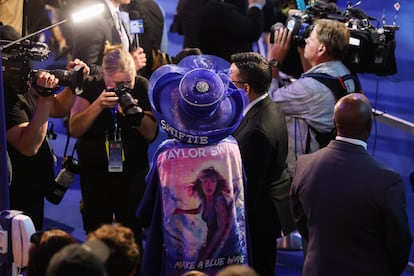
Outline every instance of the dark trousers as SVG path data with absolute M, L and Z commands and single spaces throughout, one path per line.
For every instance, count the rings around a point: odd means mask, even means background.
M 28 190 L 27 188 L 16 185 L 12 185 L 10 188 L 10 209 L 15 210 L 23 211 L 25 215 L 29 216 L 32 220 L 36 230 L 42 230 L 44 217 L 44 192 L 40 190 L 41 191 Z
M 264 200 L 260 209 L 262 211 L 249 213 L 248 221 L 251 245 L 250 248 L 250 258 L 252 261 L 252 267 L 262 276 L 275 276 L 275 270 L 277 251 L 277 239 L 280 235 L 281 231 L 280 223 L 274 206 L 270 200 L 268 202 Z
M 102 172 L 104 173 L 81 173 L 80 177 L 82 197 L 81 211 L 82 215 L 84 228 L 87 233 L 93 231 L 103 224 L 108 224 L 112 223 L 114 218 L 119 223 L 133 230 L 138 244 L 141 245 L 141 228 L 135 214 L 144 192 L 145 188 L 145 178 L 147 171 L 141 171 L 127 174 Z

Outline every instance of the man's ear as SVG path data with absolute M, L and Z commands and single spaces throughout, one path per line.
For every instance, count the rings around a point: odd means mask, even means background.
M 373 123 L 373 121 L 372 116 L 371 118 L 367 123 L 367 130 L 370 134 L 372 129 Z
M 337 130 L 338 132 L 336 120 L 334 116 L 333 119 L 334 126 Z
M 326 52 L 326 48 L 325 45 L 322 44 L 320 45 L 318 50 L 319 54 L 320 55 L 324 54 Z
M 248 83 L 244 83 L 243 86 L 243 88 L 247 93 L 249 96 L 252 92 L 252 90 L 249 84 Z

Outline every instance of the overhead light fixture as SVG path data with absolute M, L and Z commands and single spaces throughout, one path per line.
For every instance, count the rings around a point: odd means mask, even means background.
M 82 9 L 72 14 L 72 19 L 74 23 L 77 23 L 86 21 L 100 14 L 104 11 L 104 7 L 105 7 L 103 3 L 99 3 Z
M 76 12 L 72 13 L 71 18 L 72 16 L 72 22 L 76 24 L 80 22 L 84 22 L 97 16 L 101 14 L 104 10 L 104 5 L 106 4 L 100 3 L 96 4 L 83 8 Z M 68 19 L 63 19 L 63 20 L 44 28 L 32 33 L 17 40 L 11 42 L 3 46 L 0 46 L 0 50 L 7 48 L 15 44 L 25 40 L 29 38 L 39 34 L 47 30 L 51 29 L 64 23 L 68 22 Z

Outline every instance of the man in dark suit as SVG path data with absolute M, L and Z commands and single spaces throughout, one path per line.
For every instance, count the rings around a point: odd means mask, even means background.
M 132 0 L 130 4 L 121 6 L 121 10 L 124 10 L 130 13 L 132 20 L 141 19 L 143 23 L 143 29 L 141 33 L 137 34 L 139 43 L 144 50 L 147 58 L 147 62 L 145 67 L 141 69 L 139 73 L 144 77 L 149 78 L 154 70 L 157 69 L 157 61 L 153 55 L 159 50 L 166 52 L 166 48 L 168 41 L 167 35 L 165 31 L 165 14 L 160 5 L 154 0 Z
M 276 258 L 276 239 L 281 236 L 281 230 L 285 235 L 294 230 L 295 226 L 291 216 L 289 201 L 290 178 L 287 172 L 286 161 L 288 146 L 287 131 L 283 113 L 275 102 L 271 100 L 267 93 L 272 79 L 270 66 L 264 57 L 257 53 L 251 52 L 232 54 L 232 62 L 229 73 L 233 82 L 237 86 L 244 89 L 249 102 L 244 111 L 244 117 L 234 136 L 239 144 L 247 178 L 247 204 L 248 224 L 251 235 L 251 253 L 254 269 L 261 275 L 274 275 Z
M 178 32 L 184 36 L 184 43 L 183 48 L 200 48 L 204 54 L 216 55 L 230 61 L 231 54 L 242 52 L 252 51 L 252 43 L 259 39 L 263 31 L 264 17 L 261 10 L 265 3 L 265 0 L 248 0 L 248 9 L 245 0 L 227 0 L 223 1 L 215 0 L 179 0 L 177 7 L 174 25 Z
M 82 24 L 74 24 L 73 28 L 74 38 L 72 56 L 85 61 L 91 69 L 91 75 L 96 75 L 100 73 L 104 54 L 105 42 L 108 41 L 112 44 L 123 44 L 125 48 L 131 52 L 135 62 L 136 68 L 139 69 L 146 65 L 146 56 L 142 48 L 137 48 L 133 49 L 131 46 L 132 39 L 129 30 L 129 20 L 127 12 L 120 12 L 120 6 L 125 5 L 130 3 L 130 0 L 89 0 L 85 6 L 92 4 L 100 3 L 104 3 L 104 11 L 102 15 Z
M 340 99 L 334 107 L 334 120 L 338 135 L 328 146 L 314 153 L 301 156 L 298 160 L 291 190 L 291 201 L 293 214 L 302 237 L 309 242 L 303 270 L 303 276 L 325 275 L 400 275 L 407 264 L 412 240 L 408 223 L 404 187 L 400 175 L 377 161 L 367 152 L 366 147 L 372 124 L 372 110 L 368 100 L 364 95 L 352 93 Z

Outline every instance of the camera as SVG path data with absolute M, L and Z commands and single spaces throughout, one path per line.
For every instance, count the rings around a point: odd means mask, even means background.
M 32 66 L 32 61 L 42 61 L 49 57 L 50 51 L 47 44 L 38 42 L 34 43 L 28 40 L 13 44 L 10 46 L 7 45 L 13 41 L 1 40 L 0 45 L 2 49 L 2 68 L 5 85 L 6 85 L 18 93 L 22 93 L 27 91 L 29 87 L 28 83 L 28 79 Z M 7 48 L 2 48 L 7 46 Z
M 38 61 L 42 61 L 48 58 L 50 54 L 49 48 L 47 44 L 39 42 L 34 42 L 27 40 L 20 42 L 15 43 L 8 47 L 9 43 L 13 43 L 13 41 L 5 40 L 1 40 L 2 56 L 3 61 L 13 60 L 16 61 L 27 61 L 31 60 Z
M 133 127 L 138 127 L 140 124 L 144 115 L 142 108 L 137 105 L 136 101 L 131 94 L 132 90 L 128 87 L 124 85 L 125 84 L 121 82 L 116 84 L 116 87 L 112 88 L 107 88 L 107 91 L 115 92 L 119 99 L 119 103 L 124 113 L 126 118 Z
M 343 22 L 348 28 L 350 32 L 350 40 L 346 52 L 342 61 L 348 67 L 352 73 L 373 73 L 380 76 L 392 75 L 396 73 L 397 69 L 395 57 L 395 49 L 396 45 L 395 36 L 395 31 L 399 29 L 399 26 L 393 25 L 384 25 L 378 28 L 373 26 L 370 21 L 378 21 L 377 19 L 366 15 L 364 11 L 354 6 L 348 0 L 348 7 L 342 11 L 339 11 L 334 3 L 323 3 L 319 1 L 315 1 L 313 5 L 307 7 L 305 10 L 291 16 L 287 19 L 286 26 L 292 34 L 292 45 L 299 47 L 305 47 L 305 39 L 310 35 L 315 20 L 324 18 Z M 274 43 L 274 31 L 284 25 L 278 22 L 272 26 L 271 31 L 270 43 Z
M 78 160 L 73 158 L 72 156 L 66 156 L 62 162 L 62 168 L 55 179 L 51 184 L 50 189 L 46 194 L 46 199 L 50 202 L 56 205 L 60 203 L 68 188 L 74 179 L 74 174 L 79 174 L 80 170 Z
M 49 96 L 53 94 L 58 90 L 60 86 L 69 86 L 76 95 L 80 95 L 83 91 L 83 72 L 84 66 L 76 65 L 71 72 L 63 69 L 46 70 L 41 69 L 39 70 L 31 70 L 30 73 L 31 83 L 32 87 L 35 87 L 37 92 L 42 96 Z M 36 84 L 38 72 L 45 71 L 56 76 L 59 80 L 59 87 L 53 88 L 47 88 L 41 87 Z
M 305 12 L 301 13 L 295 14 L 289 16 L 286 22 L 286 27 L 292 35 L 292 45 L 303 48 L 305 45 L 305 40 L 310 34 L 312 30 L 313 23 L 314 17 L 312 13 Z M 270 38 L 269 39 L 272 44 L 274 43 L 274 32 L 280 28 L 284 27 L 283 23 L 278 22 L 271 26 Z
M 359 29 L 351 30 L 351 36 L 346 57 L 343 61 L 344 63 L 351 71 L 359 73 L 374 73 L 379 76 L 383 76 L 395 74 L 397 72 L 397 68 L 395 56 L 395 49 L 396 45 L 395 36 L 395 31 L 399 28 L 395 26 L 384 25 L 382 28 L 375 29 L 371 28 L 363 30 Z
M 54 94 L 59 88 L 51 89 L 40 87 L 36 85 L 37 75 L 40 71 L 47 71 L 59 78 L 59 86 L 69 86 L 77 96 L 83 92 L 83 66 L 77 66 L 71 71 L 57 69 L 53 70 L 32 70 L 32 61 L 42 61 L 48 58 L 50 54 L 49 48 L 46 43 L 32 42 L 28 40 L 22 42 L 16 43 L 6 48 L 2 49 L 2 59 L 4 80 L 6 85 L 18 93 L 23 93 L 27 91 L 29 87 L 28 78 L 32 79 L 31 85 L 36 88 L 36 91 L 43 96 L 49 96 Z M 12 41 L 2 40 L 0 45 L 5 47 Z
M 307 23 L 307 17 L 303 17 L 297 16 L 294 15 L 288 19 L 286 26 L 288 30 L 292 33 L 292 40 L 294 44 L 298 47 L 305 47 L 305 39 L 310 36 L 312 29 L 313 24 Z

